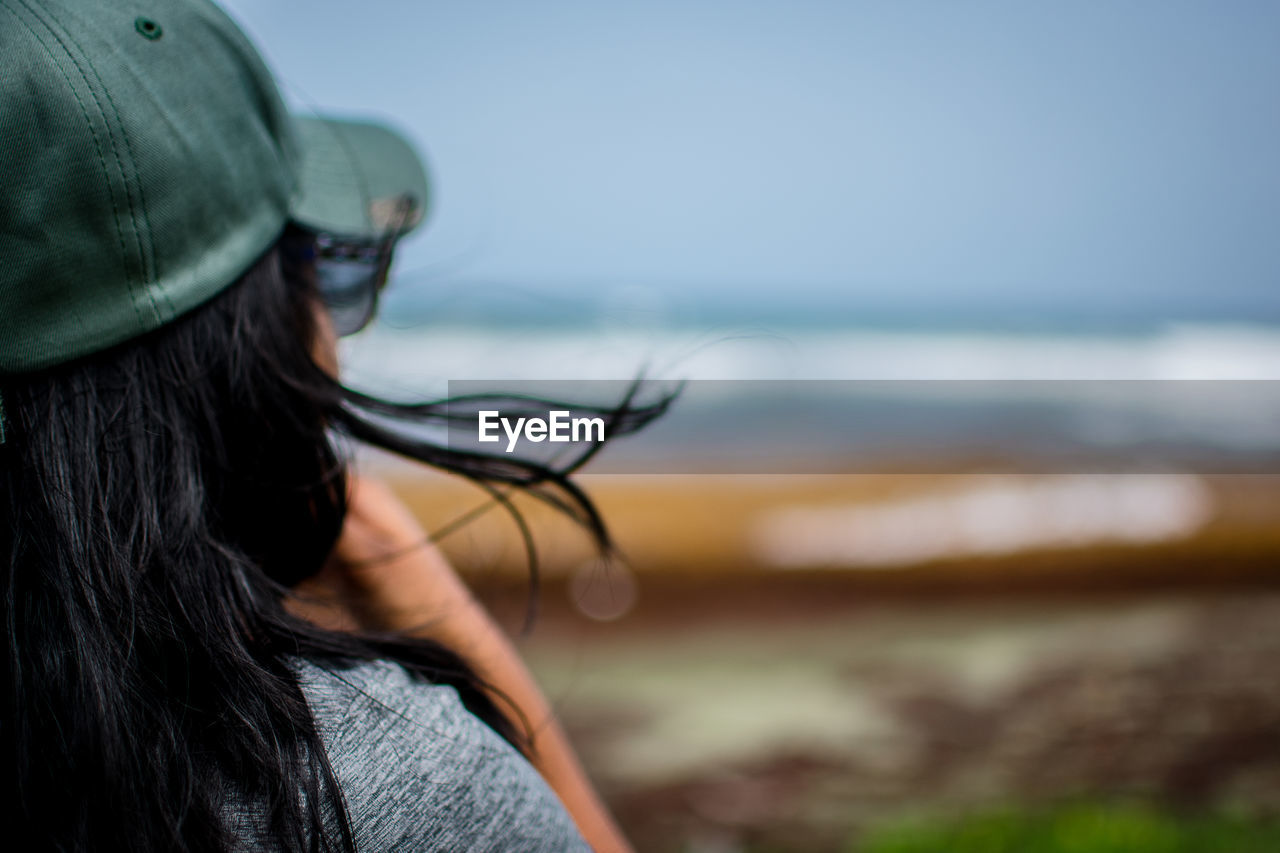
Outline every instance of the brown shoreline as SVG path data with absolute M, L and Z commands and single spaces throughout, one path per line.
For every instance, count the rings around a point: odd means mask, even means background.
M 1188 537 L 1139 544 L 1100 542 L 1074 547 L 1044 547 L 978 556 L 945 557 L 891 568 L 821 567 L 782 569 L 769 565 L 752 546 L 753 527 L 763 515 L 779 507 L 871 506 L 883 500 L 945 488 L 966 478 L 958 476 L 702 476 L 682 475 L 586 476 L 580 478 L 609 524 L 628 568 L 642 578 L 744 580 L 766 586 L 808 585 L 899 595 L 1018 592 L 1269 585 L 1280 584 L 1280 476 L 1244 475 L 1199 478 L 1214 497 L 1214 517 Z M 476 585 L 524 584 L 528 572 L 527 556 L 514 526 L 502 511 L 489 508 L 439 542 L 461 571 Z M 429 531 L 438 530 L 488 501 L 482 492 L 458 480 L 400 466 L 385 473 Z M 565 518 L 525 496 L 513 498 L 535 532 L 542 578 L 549 584 L 564 579 L 591 563 L 596 554 L 584 533 Z

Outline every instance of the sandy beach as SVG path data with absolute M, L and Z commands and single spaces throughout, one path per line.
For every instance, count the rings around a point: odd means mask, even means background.
M 1269 673 L 1280 644 L 1280 477 L 1245 476 L 1144 480 L 1147 491 L 1041 477 L 994 481 L 989 476 L 583 476 L 614 531 L 626 561 L 602 566 L 580 531 L 542 506 L 520 500 L 537 535 L 540 570 L 535 625 L 517 641 L 548 691 L 599 785 L 641 850 L 849 850 L 867 830 L 903 816 L 964 813 L 968 809 L 1067 801 L 1142 802 L 1190 813 L 1224 809 L 1260 816 L 1280 811 L 1280 753 L 1271 734 L 1280 723 L 1280 699 Z M 1002 496 L 1049 505 L 1072 519 L 1073 540 L 1032 512 L 1018 517 L 1024 534 L 979 553 L 970 532 L 934 540 L 966 545 L 951 555 L 919 550 L 925 559 L 875 562 L 831 545 L 820 553 L 848 556 L 849 564 L 780 565 L 759 532 L 799 511 L 835 522 L 925 512 L 935 525 L 970 529 L 944 513 Z M 491 509 L 451 533 L 440 542 L 510 632 L 521 634 L 531 595 L 523 548 L 509 521 Z M 382 469 L 430 529 L 439 530 L 485 500 L 468 485 L 394 466 Z M 1163 501 L 1169 523 L 1125 539 L 1095 517 L 1119 514 L 1128 498 Z M 1074 493 L 1106 512 L 1089 515 L 1068 500 Z

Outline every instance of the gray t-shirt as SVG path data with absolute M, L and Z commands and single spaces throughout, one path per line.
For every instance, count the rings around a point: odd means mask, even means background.
M 350 668 L 330 670 L 314 663 L 298 661 L 299 681 L 344 794 L 358 853 L 401 851 L 513 851 L 524 853 L 590 851 L 563 806 L 535 769 L 509 744 L 464 708 L 454 688 L 417 682 L 398 664 L 384 661 L 366 662 Z

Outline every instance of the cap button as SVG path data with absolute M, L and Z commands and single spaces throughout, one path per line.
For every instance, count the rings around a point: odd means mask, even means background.
M 163 33 L 162 29 L 158 23 L 146 17 L 138 17 L 135 21 L 135 28 L 139 34 L 148 39 L 153 41 L 159 39 Z

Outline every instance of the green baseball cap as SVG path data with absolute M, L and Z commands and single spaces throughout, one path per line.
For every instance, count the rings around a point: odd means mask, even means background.
M 0 0 L 0 374 L 33 371 L 91 354 L 153 330 L 208 300 L 238 279 L 278 238 L 287 222 L 353 241 L 378 241 L 405 233 L 421 222 L 429 195 L 423 164 L 408 141 L 384 125 L 333 118 L 290 116 L 260 55 L 232 20 L 209 0 Z

